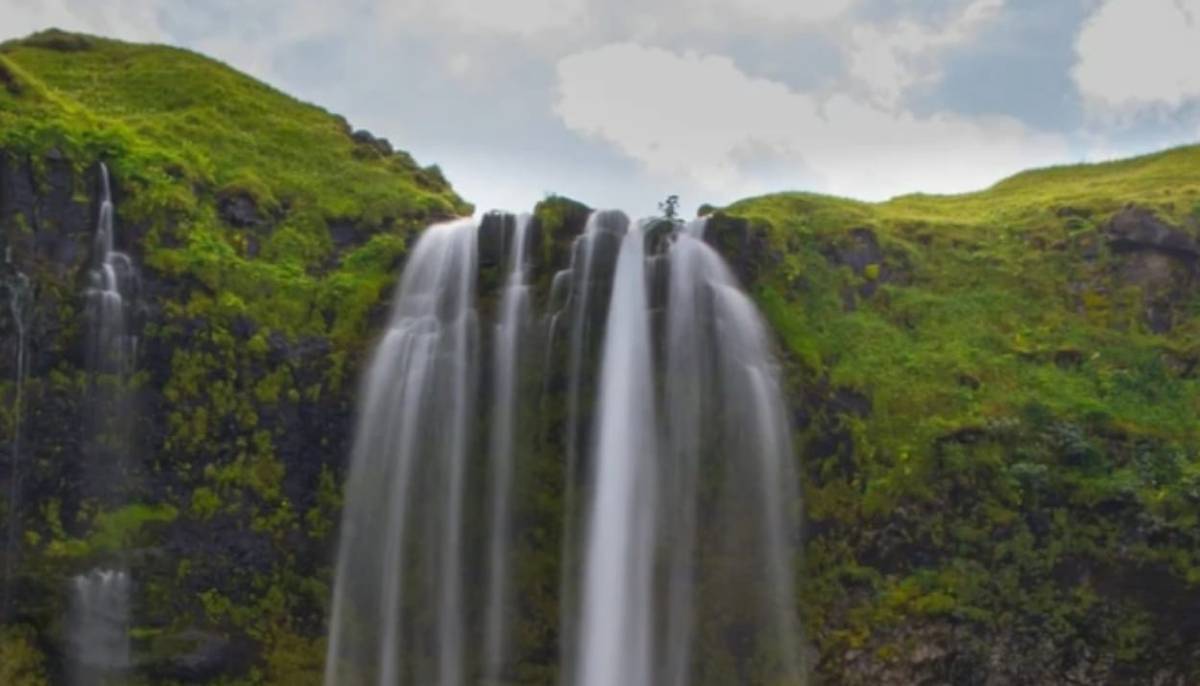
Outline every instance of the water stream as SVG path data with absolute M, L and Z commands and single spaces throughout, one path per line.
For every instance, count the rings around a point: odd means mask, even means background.
M 481 222 L 465 219 L 428 228 L 415 245 L 394 296 L 391 319 L 363 378 L 338 556 L 325 679 L 327 686 L 421 684 L 502 684 L 514 679 L 515 642 L 523 624 L 519 571 L 531 544 L 557 546 L 559 683 L 583 686 L 679 686 L 694 683 L 803 683 L 794 581 L 798 501 L 788 420 L 770 337 L 759 315 L 718 253 L 704 241 L 705 224 L 630 223 L 623 213 L 593 212 L 564 267 L 548 278 L 544 336 L 531 336 L 537 316 L 531 253 L 540 237 L 528 217 L 504 217 L 502 274 L 494 301 L 479 278 Z M 542 524 L 519 520 L 516 504 L 547 494 L 522 490 L 530 457 L 556 449 L 561 478 L 561 532 L 551 540 Z M 520 440 L 522 407 L 563 415 L 555 435 L 536 445 Z M 541 381 L 521 382 L 534 368 L 521 362 L 543 344 Z M 491 321 L 490 336 L 480 336 L 481 321 Z

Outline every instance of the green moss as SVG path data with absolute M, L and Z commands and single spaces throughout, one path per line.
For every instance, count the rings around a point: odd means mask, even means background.
M 162 504 L 154 505 L 135 503 L 114 510 L 97 512 L 91 519 L 90 533 L 84 538 L 73 538 L 66 535 L 59 520 L 57 501 L 50 501 L 45 512 L 52 538 L 48 543 L 46 554 L 52 558 L 83 559 L 125 551 L 143 543 L 149 538 L 154 527 L 168 525 L 176 519 L 178 512 L 173 506 Z
M 45 669 L 45 658 L 34 642 L 35 632 L 24 627 L 0 627 L 0 682 L 8 686 L 46 686 L 49 682 Z
M 1195 294 L 1176 299 L 1173 329 L 1156 333 L 1144 322 L 1147 292 L 1120 279 L 1122 256 L 1107 251 L 1100 229 L 1115 212 L 1133 203 L 1185 228 L 1200 188 L 1200 146 L 1113 163 L 1026 172 L 982 192 L 956 196 L 908 196 L 877 204 L 792 193 L 745 200 L 721 211 L 764 229 L 773 256 L 754 287 L 760 306 L 787 350 L 794 395 L 805 400 L 810 422 L 800 437 L 805 470 L 806 511 L 818 534 L 806 545 L 801 597 L 807 626 L 823 657 L 870 647 L 883 660 L 912 653 L 903 636 L 940 618 L 971 625 L 977 637 L 1027 633 L 1064 654 L 1080 640 L 1137 673 L 1186 640 L 1160 598 L 1187 598 L 1200 582 L 1197 481 L 1200 470 L 1200 380 L 1188 371 L 1200 325 Z M 838 262 L 865 228 L 875 237 L 884 259 L 856 274 Z M 1157 588 L 1113 598 L 1096 591 L 1155 569 Z M 987 647 L 959 647 L 985 656 Z M 824 667 L 838 674 L 838 657 Z
M 190 511 L 192 515 L 202 520 L 207 520 L 222 509 L 222 504 L 219 496 L 209 487 L 198 487 L 192 493 Z
M 146 266 L 170 277 L 195 278 L 208 294 L 221 294 L 223 302 L 202 298 L 193 309 L 216 308 L 192 314 L 242 314 L 286 334 L 333 334 L 343 344 L 361 340 L 366 314 L 379 299 L 405 243 L 397 233 L 415 230 L 431 220 L 470 212 L 435 170 L 420 169 L 406 153 L 364 155 L 343 120 L 285 95 L 207 58 L 176 48 L 132 44 L 56 32 L 0 45 L 0 64 L 22 88 L 0 112 L 0 148 L 41 161 L 42 153 L 54 147 L 77 165 L 80 173 L 95 160 L 107 160 L 122 195 L 118 218 L 151 228 L 144 240 Z M 356 225 L 367 244 L 347 256 L 335 255 L 328 226 L 334 222 Z M 230 199 L 246 199 L 261 225 L 243 229 L 229 225 L 218 209 Z M 63 42 L 75 42 L 87 47 L 63 50 Z M 347 295 L 344 310 L 329 303 Z

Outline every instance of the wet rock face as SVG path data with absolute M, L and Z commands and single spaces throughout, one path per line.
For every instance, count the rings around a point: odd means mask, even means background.
M 0 224 L 5 228 L 2 247 L 18 253 L 29 254 L 41 264 L 57 272 L 60 277 L 65 277 L 86 261 L 90 245 L 93 221 L 90 204 L 78 198 L 92 195 L 90 188 L 78 188 L 73 169 L 68 161 L 52 150 L 41 163 L 42 173 L 36 172 L 34 160 L 0 152 Z
M 0 277 L 19 269 L 31 282 L 18 505 L 21 528 L 40 538 L 41 544 L 26 543 L 18 556 L 13 617 L 46 631 L 42 638 L 51 653 L 59 650 L 66 579 L 94 561 L 85 556 L 46 570 L 38 557 L 53 533 L 45 515 L 51 506 L 67 537 L 83 539 L 95 532 L 88 525 L 98 507 L 113 512 L 132 503 L 171 505 L 179 516 L 154 533 L 155 552 L 131 554 L 128 561 L 136 595 L 179 589 L 170 595 L 138 596 L 148 609 L 137 616 L 141 626 L 169 627 L 161 643 L 137 645 L 138 674 L 189 682 L 245 673 L 262 655 L 257 639 L 205 620 L 199 594 L 212 590 L 248 607 L 255 601 L 255 584 L 277 572 L 317 579 L 332 556 L 332 547 L 301 515 L 319 510 L 320 480 L 336 479 L 349 448 L 353 383 L 329 384 L 335 351 L 325 337 L 285 338 L 246 318 L 223 323 L 181 313 L 174 305 L 188 301 L 201 285 L 189 280 L 164 277 L 140 259 L 143 228 L 122 222 L 121 178 L 113 176 L 120 246 L 134 254 L 141 271 L 141 299 L 130 325 L 139 337 L 137 372 L 143 379 L 130 398 L 135 418 L 130 452 L 135 466 L 120 475 L 119 493 L 104 503 L 95 497 L 83 428 L 86 424 L 83 296 L 92 254 L 99 195 L 94 165 L 79 172 L 72 161 L 53 154 L 39 161 L 0 150 Z M 279 471 L 262 476 L 295 511 L 300 525 L 274 537 L 255 528 L 252 511 L 275 505 L 249 494 L 221 493 L 222 505 L 242 498 L 242 506 L 199 517 L 190 510 L 192 495 L 205 480 L 205 468 L 228 468 L 257 436 L 271 438 L 270 456 Z M 198 384 L 205 394 L 224 384 L 230 399 L 251 396 L 270 376 L 285 382 L 269 402 L 257 401 L 253 429 L 234 421 L 212 422 L 199 448 L 187 449 L 171 444 L 171 417 L 192 417 L 202 411 L 164 392 L 178 375 L 179 355 L 216 359 L 232 349 L 231 363 L 208 370 Z M 8 316 L 8 293 L 0 286 L 0 405 L 1 416 L 10 402 L 6 384 L 15 378 L 16 331 Z M 269 220 L 245 195 L 217 200 L 217 210 L 230 226 L 265 226 Z M 7 422 L 0 422 L 0 498 L 6 502 L 12 459 Z M 318 594 L 297 604 L 297 616 L 317 618 L 303 629 L 319 636 L 323 599 Z M 357 360 L 350 359 L 338 373 L 357 379 Z M 267 340 L 258 355 L 248 353 L 254 337 Z M 183 625 L 196 631 L 179 636 L 172 632 Z
M 871 265 L 881 264 L 885 257 L 875 234 L 870 228 L 860 228 L 849 230 L 846 243 L 831 247 L 830 257 L 836 264 L 848 266 L 857 274 L 861 274 Z
M 729 216 L 718 211 L 710 217 L 704 237 L 705 241 L 716 248 L 729 264 L 744 286 L 756 282 L 765 269 L 776 263 L 780 256 L 772 251 L 765 227 L 752 225 L 748 220 Z
M 1118 260 L 1113 272 L 1117 284 L 1137 286 L 1143 291 L 1144 320 L 1151 331 L 1159 333 L 1169 332 L 1179 317 L 1178 310 L 1193 296 L 1200 281 L 1200 246 L 1194 236 L 1182 229 L 1166 223 L 1149 210 L 1132 206 L 1119 212 L 1111 218 L 1104 231 L 1107 240 Z
M 230 225 L 241 228 L 256 226 L 264 223 L 254 199 L 247 194 L 238 192 L 223 196 L 218 202 L 218 210 L 223 220 Z
M 1136 207 L 1129 207 L 1113 216 L 1106 228 L 1108 239 L 1114 249 L 1130 251 L 1153 250 L 1184 260 L 1195 260 L 1200 257 L 1200 247 L 1195 238 L 1186 232 L 1162 221 L 1151 211 Z
M 228 636 L 194 627 L 190 627 L 164 636 L 157 641 L 163 654 L 146 662 L 141 668 L 156 679 L 189 683 L 201 683 L 226 675 L 233 674 L 252 663 L 255 656 L 246 647 L 230 640 Z

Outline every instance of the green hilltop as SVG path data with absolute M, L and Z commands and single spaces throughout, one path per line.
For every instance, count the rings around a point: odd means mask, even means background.
M 355 294 L 372 298 L 403 249 L 403 236 L 433 220 L 470 213 L 472 208 L 455 194 L 436 167 L 419 167 L 409 155 L 364 132 L 353 132 L 344 119 L 297 100 L 209 58 L 179 48 L 136 44 L 50 30 L 0 46 L 0 146 L 10 154 L 40 157 L 49 149 L 81 166 L 105 160 L 131 200 L 118 208 L 126 220 L 149 230 L 143 240 L 147 263 L 169 273 L 195 275 L 215 292 L 247 304 L 275 291 L 256 315 L 280 328 L 317 333 L 324 325 L 300 309 Z M 326 226 L 340 224 L 355 242 L 368 243 L 344 259 L 336 272 L 313 279 L 314 272 L 326 271 L 337 249 Z M 340 328 L 357 331 L 363 312 L 342 302 L 336 309 Z M 244 208 L 231 228 L 216 211 L 223 205 Z M 257 240 L 254 225 L 273 224 L 269 237 Z
M 1200 145 L 1120 161 L 1028 171 L 979 192 L 950 196 L 910 195 L 875 204 L 796 192 L 743 200 L 715 213 L 716 226 L 738 225 L 761 241 L 761 259 L 749 268 L 760 304 L 790 353 L 788 367 L 803 406 L 801 428 L 809 538 L 802 581 L 810 635 L 817 643 L 823 672 L 852 683 L 912 683 L 926 676 L 958 673 L 973 684 L 1000 662 L 1014 683 L 1035 683 L 1060 669 L 1090 683 L 1137 683 L 1188 654 L 1198 629 L 1177 611 L 1200 591 L 1200 261 Z M 921 664 L 912 657 L 918 646 L 949 641 L 957 646 Z

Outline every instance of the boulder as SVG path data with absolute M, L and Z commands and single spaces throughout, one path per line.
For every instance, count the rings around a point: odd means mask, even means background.
M 1110 245 L 1117 250 L 1154 250 L 1171 254 L 1173 256 L 1193 261 L 1200 256 L 1200 247 L 1193 236 L 1162 221 L 1152 211 L 1132 205 L 1113 216 L 1106 227 L 1106 231 Z
M 263 220 L 259 212 L 256 201 L 247 193 L 239 191 L 225 195 L 218 200 L 218 210 L 222 219 L 230 225 L 241 228 L 256 226 L 262 224 Z

